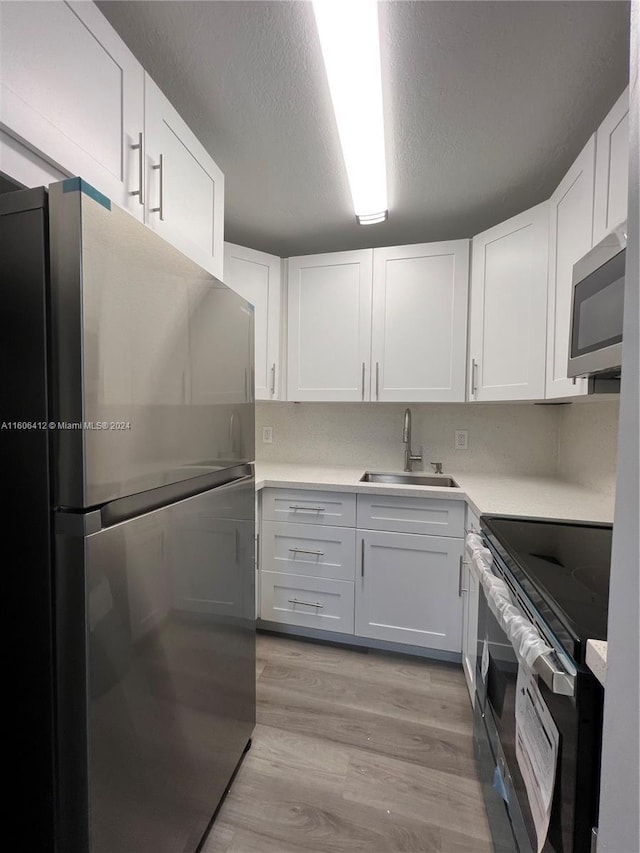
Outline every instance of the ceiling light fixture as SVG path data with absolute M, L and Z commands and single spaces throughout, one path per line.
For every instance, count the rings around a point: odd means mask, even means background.
M 356 217 L 359 224 L 374 224 L 388 219 L 387 196 L 378 12 L 376 0 L 314 0 L 313 7 Z

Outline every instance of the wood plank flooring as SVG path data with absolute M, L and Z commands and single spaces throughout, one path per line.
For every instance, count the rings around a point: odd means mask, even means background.
M 257 637 L 257 723 L 252 744 L 203 849 L 203 853 L 405 853 L 490 853 L 493 849 L 473 757 L 471 708 L 460 666 L 312 643 L 264 634 Z

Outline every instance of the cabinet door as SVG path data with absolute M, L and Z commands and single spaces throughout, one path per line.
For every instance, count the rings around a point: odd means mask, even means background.
M 548 201 L 529 210 L 473 238 L 472 257 L 470 331 L 469 399 L 485 401 L 540 399 L 544 398 L 545 380 L 548 227 Z
M 288 399 L 296 401 L 369 401 L 371 324 L 372 249 L 292 258 L 288 262 Z
M 229 243 L 224 243 L 224 282 L 254 306 L 255 314 L 255 398 L 260 400 L 279 399 L 279 380 L 281 261 L 277 257 Z
M 589 141 L 550 199 L 549 222 L 549 257 L 547 331 L 546 396 L 550 398 L 574 396 L 587 393 L 587 383 L 585 379 L 572 380 L 567 378 L 567 368 L 571 311 L 573 264 L 590 250 L 593 221 L 593 199 L 595 151 L 595 134 Z
M 629 164 L 629 142 L 628 91 L 627 87 L 596 132 L 596 158 L 593 245 L 599 242 L 611 231 L 627 218 L 627 207 Z
M 373 260 L 372 377 L 371 398 L 376 400 L 409 402 L 430 401 L 464 401 L 465 395 L 469 245 L 467 240 L 374 249 Z
M 2 58 L 0 96 L 0 122 L 9 133 L 24 141 L 65 173 L 79 175 L 139 219 L 143 218 L 142 198 L 134 194 L 140 187 L 140 150 L 133 149 L 143 129 L 143 69 L 92 2 L 53 2 L 3 3 L 0 48 Z
M 380 532 L 357 532 L 357 550 L 359 563 L 356 574 L 356 635 L 435 649 L 457 652 L 461 652 L 462 604 L 459 592 L 460 566 L 463 549 L 463 539 Z
M 146 171 L 146 223 L 165 239 L 201 266 L 219 278 L 223 277 L 223 237 L 224 177 L 214 161 L 150 77 L 145 74 L 145 149 Z

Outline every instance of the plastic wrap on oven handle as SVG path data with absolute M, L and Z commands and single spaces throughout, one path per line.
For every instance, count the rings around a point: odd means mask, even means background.
M 552 652 L 552 648 L 543 641 L 534 625 L 522 615 L 518 608 L 513 603 L 511 593 L 505 582 L 494 574 L 492 570 L 493 557 L 491 551 L 485 547 L 479 534 L 471 533 L 466 536 L 465 547 L 470 565 L 481 584 L 485 593 L 490 610 L 509 639 L 520 663 L 532 670 L 538 657 Z

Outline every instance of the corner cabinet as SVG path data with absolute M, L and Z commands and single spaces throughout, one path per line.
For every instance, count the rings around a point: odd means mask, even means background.
M 446 242 L 373 249 L 373 299 L 372 312 L 371 399 L 382 401 L 411 402 L 464 402 L 465 394 L 468 285 L 469 275 L 469 240 Z
M 65 174 L 80 175 L 139 220 L 145 218 L 142 197 L 134 194 L 140 189 L 140 150 L 132 147 L 138 143 L 143 127 L 144 72 L 141 66 L 92 2 L 54 2 L 2 3 L 0 35 L 0 123 L 8 134 L 36 151 Z M 29 186 L 47 180 L 47 168 L 30 169 L 28 156 L 18 161 L 12 148 L 3 146 L 1 170 Z
M 629 162 L 629 96 L 626 88 L 596 132 L 595 196 L 593 232 L 593 246 L 627 218 Z
M 468 372 L 469 399 L 479 401 L 544 399 L 545 380 L 548 232 L 549 203 L 545 202 L 472 238 L 472 259 L 470 322 L 470 346 Z
M 223 246 L 224 176 L 213 160 L 167 99 L 149 76 L 145 74 L 145 151 L 146 223 L 159 235 L 218 278 L 223 279 Z
M 549 261 L 547 327 L 546 398 L 568 397 L 587 393 L 587 381 L 583 379 L 574 380 L 567 378 L 567 369 L 571 312 L 573 266 L 591 247 L 594 204 L 594 174 L 596 147 L 596 139 L 594 134 L 567 173 L 550 199 L 549 220 Z
M 288 263 L 288 401 L 369 401 L 369 374 L 371 335 L 371 304 L 372 250 L 363 250 L 289 258 Z
M 465 379 L 469 248 L 467 240 L 422 244 L 292 258 L 288 262 L 288 400 L 440 402 L 464 401 Z
M 255 312 L 255 396 L 256 400 L 277 400 L 280 396 L 280 322 L 281 300 L 281 260 L 277 257 L 230 243 L 224 243 L 224 282 L 254 306 Z

